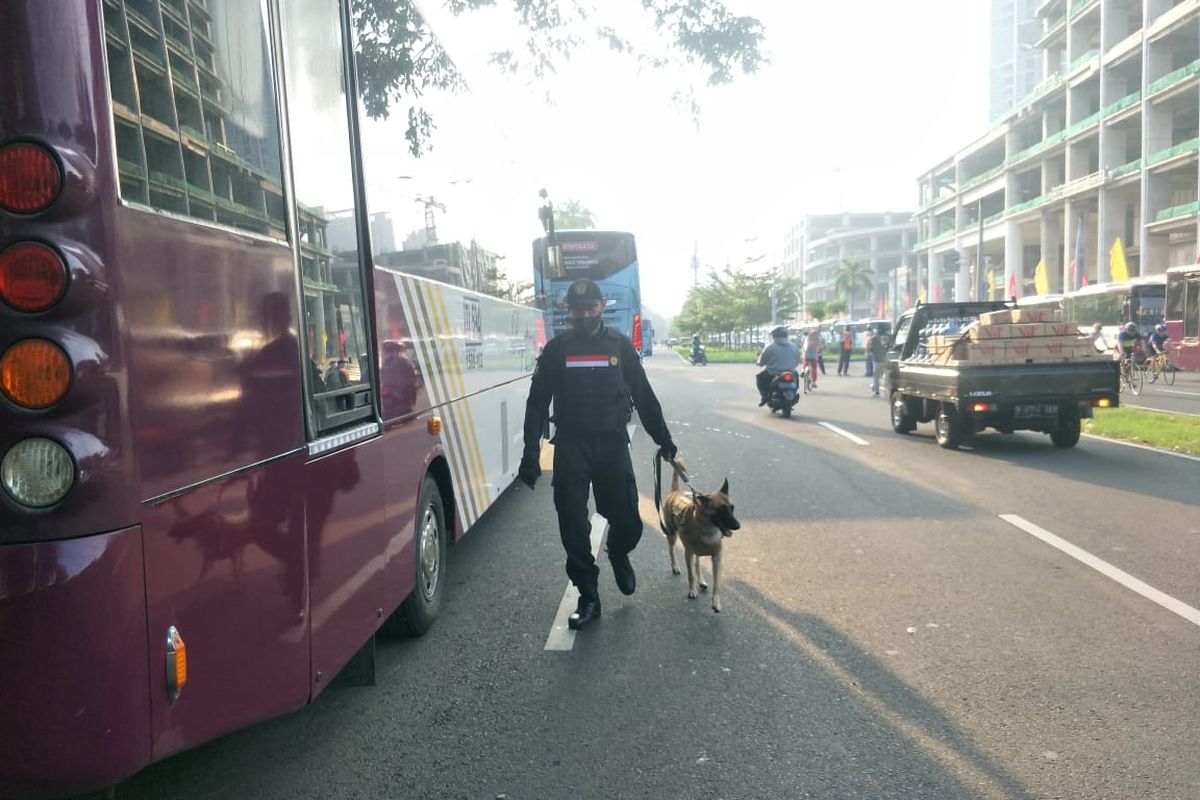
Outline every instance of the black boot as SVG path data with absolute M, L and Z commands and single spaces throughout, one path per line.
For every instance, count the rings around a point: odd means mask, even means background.
M 609 551 L 609 559 L 612 567 L 615 580 L 620 591 L 626 595 L 632 595 L 636 589 L 636 576 L 627 553 L 615 554 Z
M 578 630 L 601 616 L 601 604 L 597 593 L 593 591 L 588 593 L 581 593 L 577 605 L 576 611 L 571 614 L 568 619 L 568 627 L 572 630 Z

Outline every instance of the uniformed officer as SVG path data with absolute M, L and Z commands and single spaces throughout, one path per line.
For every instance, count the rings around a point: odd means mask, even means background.
M 626 596 L 635 592 L 636 580 L 628 555 L 636 546 L 643 530 L 628 443 L 627 425 L 635 405 L 643 427 L 668 459 L 677 454 L 658 402 L 630 339 L 604 326 L 600 317 L 606 303 L 596 282 L 581 278 L 570 285 L 566 297 L 572 328 L 547 343 L 534 371 L 524 422 L 525 447 L 517 476 L 532 489 L 540 473 L 539 456 L 542 434 L 551 399 L 554 403 L 555 443 L 552 484 L 568 577 L 580 592 L 579 604 L 567 623 L 572 630 L 581 628 L 601 615 L 598 587 L 599 570 L 591 551 L 588 506 L 589 485 L 594 493 L 597 511 L 609 521 L 607 549 L 617 586 Z

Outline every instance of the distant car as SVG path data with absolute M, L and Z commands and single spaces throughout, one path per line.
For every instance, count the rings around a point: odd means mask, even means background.
M 666 345 L 670 347 L 676 346 L 679 342 L 678 337 L 669 337 L 666 341 Z

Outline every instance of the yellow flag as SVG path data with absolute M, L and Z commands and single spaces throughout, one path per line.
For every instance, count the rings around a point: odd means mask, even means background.
M 1048 277 L 1046 266 L 1043 259 L 1039 261 L 1035 269 L 1034 283 L 1036 295 L 1045 295 L 1050 293 Z
M 1120 237 L 1117 237 L 1110 251 L 1110 268 L 1111 280 L 1114 282 L 1127 282 L 1129 278 L 1124 249 Z
M 920 287 L 918 293 L 918 301 L 923 304 L 927 302 L 926 299 L 926 292 L 925 287 Z

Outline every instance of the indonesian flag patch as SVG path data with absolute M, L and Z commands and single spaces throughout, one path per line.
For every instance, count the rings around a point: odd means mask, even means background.
M 566 361 L 565 366 L 569 368 L 598 368 L 612 366 L 616 366 L 617 360 L 615 356 L 611 357 L 603 354 L 596 354 L 594 355 L 569 355 L 565 357 Z

